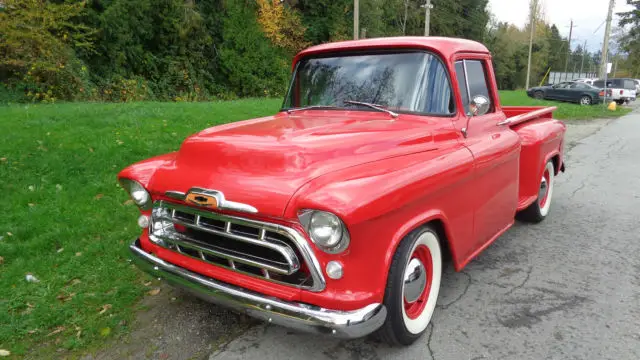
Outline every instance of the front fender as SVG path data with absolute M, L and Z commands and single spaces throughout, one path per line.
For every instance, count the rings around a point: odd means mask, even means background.
M 118 179 L 125 178 L 137 181 L 150 191 L 149 186 L 154 173 L 159 167 L 164 166 L 173 162 L 177 153 L 176 152 L 172 152 L 147 159 L 133 164 L 120 171 L 117 176 Z
M 453 141 L 448 147 L 386 159 L 356 166 L 324 175 L 307 183 L 294 194 L 285 211 L 285 217 L 295 220 L 300 209 L 315 209 L 333 212 L 344 221 L 350 233 L 351 241 L 349 248 L 341 254 L 327 254 L 316 248 L 316 254 L 323 269 L 330 260 L 340 260 L 344 266 L 344 277 L 339 280 L 327 279 L 327 291 L 331 292 L 336 302 L 330 305 L 339 308 L 349 305 L 344 310 L 359 308 L 368 303 L 382 301 L 389 267 L 398 244 L 412 230 L 431 220 L 439 220 L 444 224 L 451 250 L 455 254 L 454 261 L 462 262 L 465 254 L 470 252 L 472 247 L 473 209 L 469 199 L 473 190 L 467 183 L 471 178 L 473 171 L 473 160 L 469 150 Z M 303 293 L 303 301 L 313 302 L 319 294 Z

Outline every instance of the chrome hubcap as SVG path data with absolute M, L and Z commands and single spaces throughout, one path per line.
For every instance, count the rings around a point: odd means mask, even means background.
M 405 271 L 404 282 L 404 299 L 409 304 L 417 301 L 426 287 L 427 279 L 425 268 L 421 261 L 415 257 L 409 263 Z
M 543 176 L 541 180 L 541 183 L 539 191 L 539 199 L 543 199 L 547 191 L 547 187 L 548 187 L 546 178 Z

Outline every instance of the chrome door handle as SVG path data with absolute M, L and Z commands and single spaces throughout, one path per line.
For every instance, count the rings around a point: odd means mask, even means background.
M 512 122 L 508 119 L 497 123 L 496 125 L 499 126 L 507 125 L 511 123 Z

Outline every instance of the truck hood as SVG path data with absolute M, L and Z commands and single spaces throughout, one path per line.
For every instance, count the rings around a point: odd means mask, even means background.
M 247 204 L 257 208 L 260 214 L 268 216 L 282 216 L 289 200 L 302 185 L 314 178 L 327 173 L 348 167 L 389 157 L 435 149 L 429 120 L 418 120 L 415 116 L 403 115 L 394 120 L 383 113 L 377 114 L 355 111 L 320 111 L 316 110 L 290 114 L 280 113 L 274 116 L 213 127 L 196 134 L 186 139 L 172 161 L 168 162 L 156 170 L 149 185 L 151 191 L 161 194 L 169 190 L 185 192 L 194 187 L 213 189 L 223 192 L 226 199 Z M 433 123 L 446 119 L 434 119 Z

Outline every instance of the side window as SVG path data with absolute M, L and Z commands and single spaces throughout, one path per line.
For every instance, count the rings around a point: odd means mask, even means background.
M 469 113 L 469 95 L 467 90 L 466 81 L 466 77 L 464 69 L 463 61 L 459 61 L 455 63 L 455 68 L 458 88 L 459 88 L 461 98 L 464 106 L 464 110 L 465 114 Z
M 482 95 L 490 99 L 491 99 L 488 88 L 486 75 L 484 67 L 482 61 L 472 60 L 470 61 L 465 61 L 467 69 L 467 73 L 469 88 L 469 92 L 472 98 L 478 95 Z
M 478 60 L 464 60 L 456 62 L 455 66 L 458 83 L 464 108 L 466 114 L 470 114 L 470 104 L 474 97 L 481 95 L 484 96 L 491 101 L 491 98 L 484 66 L 482 61 Z M 486 113 L 490 113 L 493 112 L 493 107 L 491 103 L 489 109 Z

